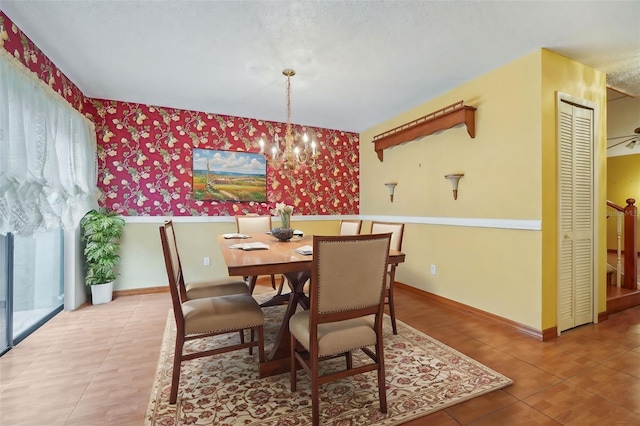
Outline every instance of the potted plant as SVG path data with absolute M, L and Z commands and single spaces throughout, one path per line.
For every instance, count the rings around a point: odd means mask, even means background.
M 121 235 L 126 222 L 113 211 L 101 209 L 89 211 L 82 219 L 80 223 L 82 239 L 85 243 L 84 249 L 85 263 L 85 284 L 91 287 L 92 299 L 93 304 L 109 303 L 112 299 L 113 283 L 117 276 L 115 269 L 120 260 L 119 252 Z

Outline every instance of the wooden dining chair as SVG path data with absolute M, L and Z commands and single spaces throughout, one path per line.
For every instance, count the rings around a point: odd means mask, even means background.
M 170 233 L 168 241 L 170 251 L 169 252 L 176 277 L 176 281 L 178 286 L 178 292 L 181 303 L 190 300 L 211 297 L 240 294 L 251 295 L 249 288 L 244 280 L 231 278 L 212 280 L 200 282 L 192 282 L 186 283 L 184 277 L 175 232 L 173 225 L 172 220 L 165 221 L 164 231 Z M 244 332 L 241 330 L 240 335 L 241 342 L 244 342 Z M 251 346 L 248 353 L 253 354 Z
M 382 233 L 387 233 L 391 232 L 392 236 L 390 248 L 394 250 L 401 251 L 404 231 L 404 223 L 384 222 L 372 221 L 371 234 Z M 396 318 L 395 315 L 394 295 L 395 274 L 397 266 L 396 264 L 390 264 L 388 268 L 388 279 L 386 287 L 386 302 L 389 307 L 389 315 L 391 319 L 393 334 L 397 334 Z
M 237 232 L 242 234 L 263 233 L 271 231 L 272 227 L 272 220 L 271 216 L 245 215 L 235 216 Z M 271 274 L 271 284 L 273 289 L 277 289 L 277 294 L 281 294 L 284 283 L 284 276 L 281 276 L 281 280 L 277 288 L 275 275 Z M 250 280 L 250 292 L 253 293 L 256 277 Z
M 291 390 L 296 391 L 298 363 L 310 377 L 312 398 L 312 418 L 314 426 L 320 425 L 319 388 L 322 384 L 369 371 L 377 371 L 378 393 L 381 413 L 387 412 L 382 326 L 386 275 L 391 234 L 342 236 L 314 236 L 310 293 L 311 301 L 310 309 L 297 312 L 290 318 L 289 325 L 291 336 Z M 346 361 L 346 369 L 320 375 L 319 361 L 344 354 Z M 360 348 L 373 362 L 359 362 L 354 366 L 351 352 Z
M 360 234 L 362 224 L 362 220 L 341 220 L 340 225 L 339 231 L 339 235 L 356 235 Z
M 181 302 L 189 300 L 201 298 L 237 294 L 250 294 L 249 288 L 245 282 L 239 278 L 224 278 L 220 279 L 196 282 L 186 282 L 184 275 L 178 249 L 175 229 L 171 219 L 164 223 L 165 231 L 171 234 L 169 239 L 171 259 L 174 262 L 173 267 L 176 274 L 176 280 Z
M 200 298 L 183 301 L 180 296 L 178 283 L 180 275 L 173 237 L 173 232 L 165 226 L 160 226 L 160 235 L 171 295 L 173 311 L 176 325 L 176 337 L 172 379 L 169 401 L 172 405 L 176 403 L 182 362 L 202 357 L 215 355 L 241 349 L 258 347 L 258 354 L 259 362 L 265 362 L 263 333 L 264 315 L 258 303 L 250 294 L 238 294 Z M 188 341 L 236 332 L 240 333 L 239 343 L 230 344 L 226 346 L 210 347 L 207 351 L 183 353 L 184 343 Z M 251 339 L 248 343 L 243 340 L 244 333 L 247 329 L 251 331 Z

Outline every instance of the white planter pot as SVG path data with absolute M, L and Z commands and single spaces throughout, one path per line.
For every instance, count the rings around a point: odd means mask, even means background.
M 91 285 L 92 301 L 92 305 L 103 304 L 108 303 L 112 301 L 113 285 L 113 281 L 108 283 L 96 285 Z

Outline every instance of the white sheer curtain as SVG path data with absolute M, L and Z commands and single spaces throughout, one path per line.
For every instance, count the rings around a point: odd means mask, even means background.
M 93 124 L 55 92 L 35 77 L 21 64 L 0 49 L 0 142 L 0 234 L 32 235 L 42 231 L 61 227 L 68 230 L 74 228 L 86 211 L 95 206 L 97 195 L 96 136 Z

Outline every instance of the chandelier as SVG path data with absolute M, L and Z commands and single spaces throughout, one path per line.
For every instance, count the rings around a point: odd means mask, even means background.
M 290 119 L 291 111 L 291 102 L 290 97 L 291 87 L 290 78 L 295 75 L 295 70 L 291 69 L 286 69 L 282 72 L 287 78 L 286 94 L 287 98 L 287 119 L 284 138 L 284 145 L 282 148 L 278 134 L 275 134 L 273 141 L 268 148 L 262 137 L 258 142 L 260 147 L 260 151 L 267 159 L 269 163 L 273 168 L 278 169 L 282 168 L 290 170 L 294 170 L 303 165 L 314 165 L 315 161 L 319 154 L 317 144 L 315 140 L 309 138 L 305 132 L 301 138 L 299 134 L 294 136 Z M 266 153 L 265 149 L 269 150 Z

